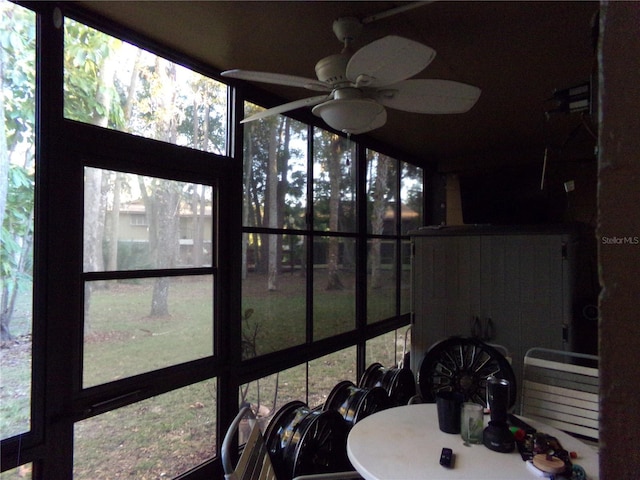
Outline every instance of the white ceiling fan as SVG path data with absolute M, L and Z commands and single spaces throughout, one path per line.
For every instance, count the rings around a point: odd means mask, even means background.
M 428 114 L 446 114 L 463 113 L 474 107 L 482 91 L 477 87 L 449 80 L 425 79 L 410 79 L 429 65 L 437 53 L 432 48 L 415 41 L 400 36 L 390 35 L 374 41 L 354 52 L 349 47 L 360 32 L 364 24 L 429 2 L 415 2 L 409 6 L 401 7 L 360 20 L 353 17 L 338 18 L 333 24 L 333 31 L 344 46 L 341 53 L 328 56 L 318 61 L 315 67 L 317 79 L 282 74 L 234 69 L 222 72 L 223 76 L 250 81 L 298 87 L 327 93 L 283 104 L 246 117 L 241 124 L 304 107 L 312 107 L 312 112 L 323 119 L 330 127 L 348 134 L 361 134 L 383 126 L 387 118 L 386 107 L 410 112 Z

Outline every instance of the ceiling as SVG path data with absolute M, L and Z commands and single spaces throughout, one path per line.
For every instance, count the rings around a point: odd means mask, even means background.
M 399 35 L 424 43 L 438 52 L 432 63 L 414 78 L 437 78 L 459 81 L 480 87 L 483 93 L 474 108 L 467 113 L 450 115 L 423 115 L 388 109 L 388 120 L 385 126 L 366 134 L 370 138 L 395 146 L 401 151 L 423 160 L 458 161 L 470 162 L 503 156 L 513 162 L 514 152 L 530 151 L 541 156 L 545 146 L 556 147 L 567 144 L 583 120 L 580 114 L 556 114 L 546 117 L 544 112 L 556 106 L 550 98 L 555 90 L 572 87 L 590 79 L 596 64 L 591 27 L 599 3 L 583 1 L 490 2 L 437 1 L 367 24 L 353 47 L 358 47 L 389 34 Z M 332 1 L 203 1 L 83 2 L 78 3 L 172 48 L 185 53 L 220 70 L 236 68 L 281 73 L 315 78 L 314 67 L 318 60 L 342 49 L 332 30 L 332 20 L 344 16 L 364 17 L 404 5 L 409 2 L 367 1 L 344 2 Z M 259 84 L 261 89 L 279 95 L 285 102 L 318 94 L 298 88 Z

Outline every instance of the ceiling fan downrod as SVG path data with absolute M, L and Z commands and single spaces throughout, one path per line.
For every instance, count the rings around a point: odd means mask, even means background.
M 360 35 L 363 25 L 359 19 L 355 17 L 340 17 L 333 21 L 333 31 L 337 38 L 343 45 L 345 50 L 347 50 L 352 42 Z
M 431 0 L 429 1 L 417 1 L 411 2 L 405 5 L 397 7 L 381 12 L 377 14 L 373 14 L 364 18 L 361 23 L 365 25 L 369 23 L 401 13 L 410 10 L 429 4 L 434 2 L 436 0 Z

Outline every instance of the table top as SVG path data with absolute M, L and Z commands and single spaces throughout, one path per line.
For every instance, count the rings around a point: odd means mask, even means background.
M 491 451 L 482 444 L 465 446 L 460 434 L 449 434 L 439 431 L 436 404 L 414 404 L 380 411 L 361 420 L 350 431 L 347 442 L 348 456 L 354 468 L 367 480 L 457 479 L 494 480 L 534 479 L 539 477 L 528 469 L 517 450 L 508 454 Z M 550 426 L 525 418 L 526 422 L 539 431 L 556 437 L 567 452 L 576 452 L 578 456 L 572 463 L 583 467 L 589 480 L 598 480 L 599 475 L 597 450 L 575 438 Z M 449 469 L 439 465 L 440 454 L 443 447 L 451 448 L 455 457 L 454 467 Z

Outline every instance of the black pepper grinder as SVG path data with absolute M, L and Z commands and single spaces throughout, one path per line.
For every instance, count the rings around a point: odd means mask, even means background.
M 510 391 L 511 386 L 509 381 L 492 376 L 487 378 L 487 405 L 490 411 L 490 421 L 483 433 L 483 442 L 486 447 L 496 452 L 508 453 L 514 450 L 515 446 L 515 440 L 507 422 L 509 405 Z

